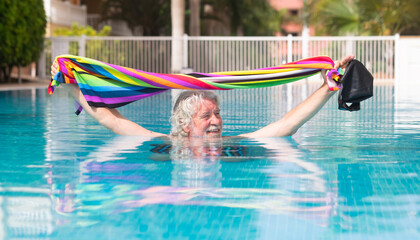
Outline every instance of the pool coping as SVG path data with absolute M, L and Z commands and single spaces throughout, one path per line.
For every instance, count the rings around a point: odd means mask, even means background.
M 49 81 L 43 81 L 41 82 L 32 82 L 17 84 L 19 83 L 8 83 L 0 84 L 0 91 L 23 90 L 37 89 L 41 89 L 43 88 L 47 89 L 48 85 L 49 85 Z M 389 85 L 395 85 L 395 81 L 377 81 L 379 82 L 374 82 L 374 85 L 380 85 L 378 86 Z M 314 81 L 316 82 L 312 82 L 309 84 L 320 84 L 320 81 Z M 299 82 L 296 82 L 292 84 L 299 84 Z M 300 83 L 303 84 L 303 83 L 304 82 Z
M 20 83 L 22 84 L 14 83 L 8 83 L 0 84 L 0 91 L 22 90 L 39 89 L 45 88 L 46 90 L 50 82 L 46 82 L 46 81 L 44 82 L 38 82 Z

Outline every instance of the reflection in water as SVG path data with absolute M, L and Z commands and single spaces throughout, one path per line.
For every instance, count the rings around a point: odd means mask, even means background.
M 119 136 L 112 139 L 92 153 L 79 163 L 80 178 L 71 185 L 66 185 L 59 195 L 54 195 L 57 211 L 83 217 L 76 220 L 96 225 L 100 223 L 101 216 L 111 212 L 120 214 L 120 217 L 141 213 L 146 219 L 134 223 L 149 226 L 153 214 L 165 212 L 186 217 L 184 211 L 189 212 L 191 218 L 179 221 L 190 220 L 201 212 L 218 211 L 224 219 L 211 215 L 205 217 L 206 221 L 218 221 L 218 224 L 227 227 L 232 223 L 230 215 L 232 211 L 239 217 L 243 228 L 255 228 L 258 234 L 257 223 L 265 219 L 256 220 L 266 215 L 275 215 L 291 217 L 315 223 L 320 226 L 326 226 L 333 209 L 336 194 L 330 192 L 323 177 L 324 171 L 314 163 L 303 160 L 304 153 L 299 150 L 291 138 L 278 138 L 262 139 L 258 141 L 238 138 L 205 140 L 197 138 L 193 141 L 183 140 L 154 139 L 134 137 L 123 137 Z M 156 234 L 148 230 L 147 234 Z M 172 217 L 164 215 L 164 219 Z M 194 213 L 191 209 L 198 209 Z

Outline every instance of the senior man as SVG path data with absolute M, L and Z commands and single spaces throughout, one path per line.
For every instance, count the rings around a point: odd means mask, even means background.
M 220 113 L 218 96 L 214 93 L 210 91 L 186 91 L 181 93 L 175 103 L 171 119 L 172 129 L 169 137 L 221 137 L 223 128 L 223 122 Z M 321 74 L 324 80 L 322 86 L 317 90 L 307 99 L 287 113 L 283 118 L 256 131 L 249 133 L 239 135 L 239 136 L 252 138 L 263 137 L 268 137 L 291 136 L 305 123 L 315 115 L 325 104 L 335 92 L 330 91 L 326 83 L 326 75 L 324 70 Z M 75 99 L 84 109 L 89 114 L 101 124 L 113 132 L 120 135 L 135 135 L 153 137 L 162 137 L 168 135 L 148 130 L 124 117 L 115 109 L 101 108 L 97 108 L 89 106 L 78 86 L 74 84 L 66 84 Z M 345 68 L 354 57 L 350 55 L 335 63 L 335 68 Z M 51 74 L 54 76 L 58 71 L 58 66 L 55 61 L 52 66 Z

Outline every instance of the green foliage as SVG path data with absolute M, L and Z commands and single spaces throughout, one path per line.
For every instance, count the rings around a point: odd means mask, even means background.
M 222 22 L 230 29 L 232 35 L 236 35 L 240 32 L 240 35 L 272 35 L 276 32 L 280 32 L 280 26 L 284 17 L 284 11 L 277 11 L 272 8 L 266 0 L 201 0 L 201 11 L 203 14 L 204 5 L 207 4 L 211 5 L 217 14 L 213 15 L 208 15 L 200 14 L 201 18 L 211 19 Z M 141 27 L 144 36 L 171 35 L 171 1 L 167 0 L 103 0 L 102 11 L 103 19 L 116 19 L 125 21 L 134 34 L 136 27 Z M 226 23 L 220 16 L 222 13 L 228 20 Z M 186 15 L 190 14 L 189 9 L 186 9 Z M 185 0 L 187 7 L 189 1 Z M 188 17 L 185 22 L 188 24 Z
M 79 26 L 78 23 L 73 23 L 71 28 L 59 28 L 55 29 L 53 35 L 56 36 L 86 36 L 90 37 L 105 36 L 109 36 L 111 30 L 111 26 L 105 26 L 98 32 L 90 26 Z M 92 55 L 92 53 L 101 52 L 105 54 L 106 50 L 105 44 L 103 40 L 92 39 L 94 40 L 88 40 L 89 42 L 86 47 L 85 52 L 87 56 Z M 79 45 L 77 41 L 73 41 L 68 43 L 70 44 L 69 48 L 69 54 L 75 55 L 79 55 Z
M 10 82 L 10 75 L 11 71 L 14 66 L 24 66 L 32 62 L 37 61 L 42 50 L 46 25 L 46 18 L 42 0 L 27 0 L 23 1 L 9 0 L 2 0 L 0 3 L 0 66 L 2 70 L 2 74 L 0 74 L 0 81 L 6 79 Z
M 111 27 L 109 26 L 105 26 L 98 32 L 95 30 L 90 26 L 79 26 L 77 22 L 76 22 L 72 24 L 71 28 L 59 28 L 55 29 L 53 35 L 56 36 L 83 36 L 81 35 L 90 36 L 107 36 L 109 35 L 111 31 Z
M 397 33 L 404 34 L 418 34 L 420 26 L 420 5 L 418 0 L 311 0 L 307 7 L 309 14 L 309 23 L 316 26 L 318 34 L 341 35 L 346 35 L 350 34 L 357 35 L 392 35 Z
M 224 23 L 230 26 L 231 35 L 236 35 L 243 30 L 243 35 L 251 36 L 262 35 L 272 35 L 281 30 L 280 26 L 284 19 L 285 15 L 285 11 L 277 11 L 271 7 L 268 1 L 254 0 L 244 0 L 240 1 L 234 0 L 208 0 L 202 3 L 205 4 L 209 4 L 213 6 L 215 12 L 224 14 L 229 18 L 229 23 Z M 206 16 L 214 19 L 218 18 L 215 16 Z
M 126 22 L 133 33 L 137 27 L 141 27 L 143 31 L 143 35 L 147 36 L 170 35 L 171 29 L 171 0 L 104 0 L 102 2 L 102 13 L 103 19 L 113 19 L 122 20 Z

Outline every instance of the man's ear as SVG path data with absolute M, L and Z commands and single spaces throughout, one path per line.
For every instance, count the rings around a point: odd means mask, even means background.
M 191 130 L 191 126 L 189 124 L 188 126 L 182 127 L 182 128 L 184 132 L 189 134 Z

